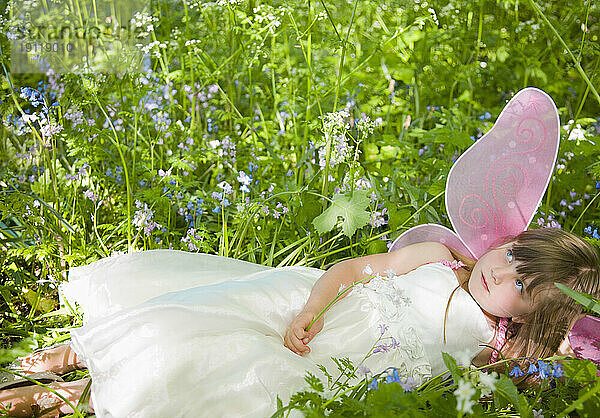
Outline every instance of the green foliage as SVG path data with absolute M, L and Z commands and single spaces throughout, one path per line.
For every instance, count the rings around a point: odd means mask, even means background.
M 553 96 L 561 115 L 561 142 L 556 169 L 532 227 L 561 225 L 598 246 L 600 223 L 600 102 L 596 96 L 600 61 L 598 3 L 587 1 L 558 2 L 478 1 L 369 1 L 347 2 L 285 0 L 185 1 L 160 0 L 147 10 L 152 25 L 139 40 L 147 52 L 146 72 L 109 72 L 111 58 L 92 59 L 90 68 L 56 74 L 16 72 L 12 39 L 20 28 L 19 16 L 0 6 L 0 155 L 0 322 L 2 348 L 28 341 L 47 344 L 67 337 L 67 328 L 81 324 L 78 314 L 68 315 L 59 307 L 57 287 L 71 268 L 118 252 L 167 248 L 220 254 L 272 266 L 303 265 L 322 268 L 342 259 L 386 251 L 392 240 L 409 227 L 429 221 L 449 226 L 443 196 L 447 175 L 456 157 L 490 129 L 507 99 L 524 86 L 537 86 Z M 403 393 L 395 382 L 374 393 L 361 386 L 329 403 L 320 392 L 298 400 L 307 415 L 377 415 L 386 408 L 407 414 L 445 416 L 456 414 L 456 402 L 448 383 L 433 382 L 425 391 Z M 597 416 L 598 398 L 590 363 L 565 362 L 572 383 L 540 394 L 544 411 L 557 414 L 569 408 L 579 415 Z M 483 399 L 473 411 L 500 416 L 507 410 L 531 417 L 539 396 L 516 391 L 508 377 L 499 377 L 493 403 Z M 43 93 L 43 106 L 20 95 L 27 86 Z M 576 299 L 598 314 L 598 302 L 573 294 Z M 29 26 L 39 31 L 46 23 L 65 16 L 48 16 Z M 447 359 L 455 381 L 466 372 Z M 65 8 L 82 21 L 73 1 Z M 337 379 L 326 374 L 329 386 Z
M 338 222 L 338 217 L 342 218 L 341 226 L 344 233 L 347 237 L 352 237 L 356 230 L 366 225 L 370 218 L 369 213 L 365 210 L 369 204 L 369 200 L 365 191 L 359 190 L 352 193 L 351 197 L 337 194 L 333 196 L 333 200 L 331 206 L 320 215 L 313 219 L 313 223 L 318 233 L 323 234 L 333 229 Z

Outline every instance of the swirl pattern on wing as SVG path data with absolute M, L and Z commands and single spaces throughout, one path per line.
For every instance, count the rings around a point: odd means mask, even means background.
M 543 92 L 534 88 L 527 88 L 518 93 L 506 106 L 491 129 L 456 161 L 448 177 L 446 204 L 451 221 L 459 236 L 476 256 L 480 256 L 492 245 L 505 237 L 515 235 L 525 229 L 531 220 L 544 193 L 551 174 L 558 149 L 559 129 L 559 120 L 554 102 Z

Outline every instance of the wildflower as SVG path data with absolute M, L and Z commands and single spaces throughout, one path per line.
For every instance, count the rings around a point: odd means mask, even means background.
M 94 202 L 97 200 L 97 197 L 94 192 L 90 190 L 87 190 L 83 192 L 85 196 L 85 197 Z
M 233 193 L 233 189 L 231 185 L 225 181 L 223 181 L 216 186 L 221 187 L 219 188 L 223 189 L 223 193 L 227 195 Z
M 392 337 L 390 345 L 387 347 L 391 349 L 396 349 L 396 348 L 400 347 L 400 343 L 393 337 Z
M 33 206 L 37 208 L 41 206 L 41 204 L 39 200 L 35 199 L 33 202 Z
M 389 349 L 386 344 L 382 344 L 377 346 L 376 346 L 374 350 L 373 349 L 373 353 L 388 352 L 389 350 Z
M 510 371 L 509 375 L 515 377 L 520 377 L 524 375 L 523 371 L 520 369 L 518 365 L 515 365 L 515 366 L 511 372 Z
M 527 371 L 528 374 L 533 374 L 538 372 L 538 370 L 536 366 L 535 367 L 535 363 L 531 362 Z
M 383 218 L 385 217 L 383 217 L 387 211 L 387 208 L 385 208 L 380 212 L 374 211 L 371 215 L 371 219 L 369 222 L 374 228 L 382 226 L 387 224 L 388 221 Z
M 418 386 L 417 383 L 413 377 L 409 376 L 402 382 L 401 380 L 400 384 L 404 391 L 406 392 L 413 391 Z
M 552 377 L 557 378 L 564 377 L 564 369 L 562 365 L 558 363 L 553 363 Z
M 393 374 L 386 377 L 386 384 L 393 383 L 399 383 L 401 382 L 400 377 L 396 368 L 393 369 Z
M 365 378 L 367 374 L 371 372 L 371 370 L 365 366 L 361 364 L 358 368 L 357 372 L 361 375 L 365 376 Z
M 383 336 L 384 334 L 389 328 L 388 326 L 384 324 L 380 324 L 379 327 L 380 332 L 380 336 Z
M 43 93 L 30 87 L 23 87 L 25 88 L 21 88 L 21 92 L 20 97 L 25 99 L 29 101 L 34 107 L 36 107 L 43 103 L 43 99 L 44 99 Z
M 373 390 L 378 390 L 378 383 L 376 378 L 374 378 L 368 386 L 368 389 Z
M 594 229 L 592 236 L 595 239 L 600 239 L 600 235 L 598 233 L 598 229 L 596 229 L 598 228 Z
M 481 371 L 478 375 L 479 383 L 484 387 L 480 388 L 483 396 L 489 395 L 496 387 L 497 373 L 493 372 L 489 374 Z
M 63 126 L 55 123 L 49 123 L 42 127 L 40 130 L 41 133 L 43 138 L 50 139 L 54 135 L 62 131 L 63 130 Z
M 550 377 L 551 373 L 550 366 L 542 360 L 538 360 L 538 364 L 539 376 L 541 379 L 545 379 L 549 377 Z
M 533 416 L 535 418 L 544 418 L 544 415 L 542 413 L 542 409 L 538 409 L 540 410 L 532 410 Z
M 363 270 L 362 273 L 368 275 L 374 274 L 372 268 L 370 264 L 367 264 Z
M 237 178 L 238 182 L 246 186 L 248 186 L 251 184 L 252 178 L 245 173 L 244 171 L 240 171 L 238 176 Z
M 454 392 L 457 402 L 457 410 L 463 413 L 472 413 L 472 407 L 475 403 L 471 399 L 476 392 L 475 388 L 473 386 L 470 382 L 461 379 L 456 390 Z

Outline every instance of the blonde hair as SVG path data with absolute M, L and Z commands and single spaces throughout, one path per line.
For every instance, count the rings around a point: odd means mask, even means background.
M 584 312 L 584 308 L 559 290 L 553 283 L 561 283 L 576 291 L 590 294 L 596 298 L 600 297 L 600 256 L 592 245 L 573 234 L 557 228 L 545 228 L 525 231 L 514 238 L 507 239 L 502 244 L 511 243 L 517 273 L 521 276 L 526 283 L 525 294 L 531 297 L 535 310 L 523 317 L 520 323 L 509 321 L 506 342 L 500 350 L 502 355 L 507 358 L 525 357 L 544 358 L 554 355 L 565 338 L 574 320 Z M 475 263 L 467 258 L 453 252 L 470 270 Z M 532 383 L 532 378 L 521 379 L 521 383 Z M 506 365 L 493 367 L 499 371 L 505 370 Z

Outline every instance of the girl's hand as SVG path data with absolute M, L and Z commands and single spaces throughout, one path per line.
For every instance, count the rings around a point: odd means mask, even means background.
M 322 315 L 313 325 L 308 332 L 304 330 L 306 329 L 316 316 L 316 314 L 308 313 L 303 311 L 292 321 L 288 329 L 284 338 L 284 346 L 288 348 L 295 353 L 299 355 L 310 352 L 310 348 L 306 345 L 313 339 L 316 334 L 322 330 L 324 322 Z

